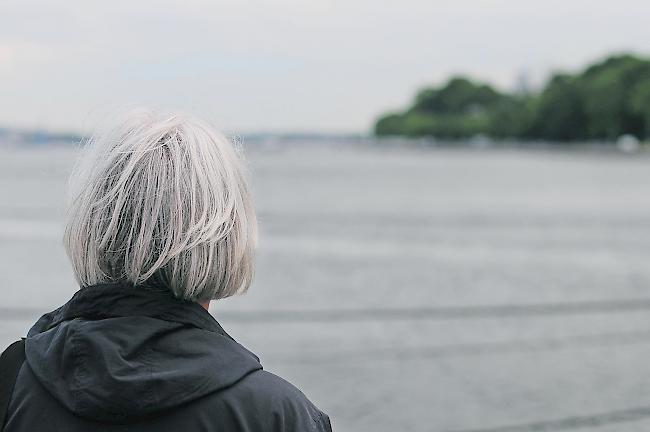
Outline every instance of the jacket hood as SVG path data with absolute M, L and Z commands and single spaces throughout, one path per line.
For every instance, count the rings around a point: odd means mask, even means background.
M 209 313 L 198 304 L 177 299 L 167 289 L 119 284 L 106 284 L 82 288 L 62 307 L 41 317 L 28 333 L 25 346 L 26 360 L 38 380 L 49 393 L 76 415 L 95 421 L 122 423 L 143 419 L 230 386 L 248 374 L 262 368 L 257 357 L 233 340 Z

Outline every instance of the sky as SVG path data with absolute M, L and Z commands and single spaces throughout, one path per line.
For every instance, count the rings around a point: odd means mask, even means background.
M 234 133 L 275 132 L 363 133 L 370 131 L 376 117 L 386 111 L 406 108 L 419 88 L 444 82 L 452 74 L 464 74 L 510 91 L 523 76 L 539 87 L 552 71 L 575 71 L 610 54 L 628 51 L 650 56 L 650 0 L 346 0 L 133 0 L 125 1 L 65 0 L 3 0 L 0 4 L 0 126 L 86 132 L 107 113 L 131 106 L 148 106 L 159 109 L 194 113 Z

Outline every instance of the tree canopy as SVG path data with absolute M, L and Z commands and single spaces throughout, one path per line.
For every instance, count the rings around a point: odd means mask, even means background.
M 487 84 L 473 81 L 465 77 L 453 77 L 444 86 L 421 89 L 417 94 L 410 108 L 405 111 L 387 114 L 378 119 L 375 125 L 375 133 L 380 136 L 395 135 L 414 137 L 429 136 L 451 139 L 459 139 L 482 135 L 498 138 L 512 138 L 530 140 L 570 141 L 589 140 L 614 140 L 622 135 L 629 134 L 641 139 L 650 139 L 650 60 L 627 54 L 610 57 L 589 67 L 577 74 L 558 73 L 552 76 L 546 84 L 537 94 L 517 94 L 500 92 Z

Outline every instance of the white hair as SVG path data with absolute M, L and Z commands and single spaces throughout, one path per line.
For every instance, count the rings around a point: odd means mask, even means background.
M 228 297 L 246 291 L 252 279 L 257 227 L 244 165 L 239 149 L 203 121 L 180 115 L 161 116 L 146 110 L 130 111 L 117 125 L 96 134 L 89 140 L 71 177 L 68 219 L 63 241 L 78 281 L 83 286 L 120 281 L 140 285 L 148 281 L 166 286 L 178 297 L 196 302 Z

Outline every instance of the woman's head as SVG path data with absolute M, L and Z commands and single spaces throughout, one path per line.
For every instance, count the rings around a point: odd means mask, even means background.
M 177 115 L 162 116 L 143 110 L 131 112 L 111 127 L 97 133 L 90 139 L 72 176 L 70 187 L 71 198 L 64 242 L 77 279 L 82 286 L 118 281 L 128 282 L 136 285 L 151 281 L 167 286 L 179 297 L 194 301 L 224 298 L 245 291 L 251 283 L 257 231 L 256 221 L 241 155 L 226 138 L 198 119 Z

